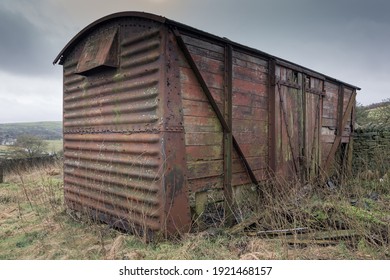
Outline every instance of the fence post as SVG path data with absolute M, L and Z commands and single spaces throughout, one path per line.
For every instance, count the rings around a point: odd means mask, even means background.
M 3 174 L 4 176 L 3 168 L 3 164 L 0 160 L 0 183 L 3 183 Z

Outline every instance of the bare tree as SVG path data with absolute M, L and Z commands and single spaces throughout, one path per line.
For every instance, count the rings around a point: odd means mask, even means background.
M 18 157 L 36 157 L 47 153 L 48 143 L 46 142 L 42 139 L 36 136 L 30 135 L 24 134 L 26 135 L 20 135 L 17 139 L 14 145 L 15 151 L 15 155 L 16 153 Z

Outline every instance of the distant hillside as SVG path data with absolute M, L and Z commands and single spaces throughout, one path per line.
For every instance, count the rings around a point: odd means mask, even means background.
M 53 140 L 62 139 L 62 121 L 52 121 L 50 122 L 41 122 L 19 123 L 12 123 L 0 124 L 0 144 L 7 144 L 3 142 L 12 142 L 12 140 L 17 138 L 19 135 L 26 134 L 34 135 L 46 140 Z
M 357 106 L 356 115 L 356 122 L 360 125 L 365 125 L 370 123 L 375 124 L 381 124 L 390 125 L 390 101 L 388 100 L 382 102 L 373 104 L 366 106 L 359 105 Z

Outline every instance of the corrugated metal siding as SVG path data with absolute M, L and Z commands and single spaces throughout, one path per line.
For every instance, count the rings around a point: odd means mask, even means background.
M 128 218 L 134 216 L 136 224 L 146 219 L 148 224 L 154 229 L 159 229 L 159 215 L 161 190 L 160 186 L 161 174 L 161 160 L 159 159 L 161 147 L 159 134 L 152 135 L 139 133 L 130 135 L 102 134 L 84 135 L 66 134 L 64 138 L 65 154 L 64 152 L 65 194 L 67 202 L 82 204 L 111 215 L 115 218 Z
M 64 166 L 65 195 L 67 203 L 79 210 L 88 209 L 105 215 L 113 223 L 124 223 L 153 230 L 160 230 L 165 218 L 164 213 L 162 181 L 163 167 L 163 143 L 160 132 L 162 118 L 160 81 L 161 55 L 163 47 L 160 28 L 145 28 L 145 31 L 136 33 L 126 32 L 126 26 L 120 29 L 120 68 L 114 71 L 99 71 L 86 77 L 74 74 L 83 43 L 65 60 L 64 67 Z
M 159 56 L 161 46 L 155 43 L 159 36 L 159 30 L 152 32 L 154 36 L 141 41 L 132 39 L 122 42 L 121 60 L 126 62 L 121 63 L 121 72 L 98 74 L 82 78 L 74 73 L 77 64 L 77 60 L 72 63 L 67 61 L 64 65 L 64 124 L 65 132 L 85 130 L 100 131 L 134 131 L 142 129 L 145 124 L 152 125 L 156 128 L 160 113 L 158 109 L 159 79 Z M 134 54 L 131 59 L 127 59 L 130 53 Z M 150 48 L 150 40 L 153 43 Z

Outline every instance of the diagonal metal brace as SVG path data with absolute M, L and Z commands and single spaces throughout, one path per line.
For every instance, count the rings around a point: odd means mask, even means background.
M 177 29 L 173 28 L 172 30 L 175 36 L 177 42 L 198 81 L 209 102 L 217 116 L 218 119 L 225 133 L 231 133 L 232 131 L 231 127 L 228 124 L 220 110 L 207 85 L 200 71 L 192 57 L 180 33 Z M 254 173 L 250 166 L 237 141 L 233 134 L 232 136 L 233 147 L 236 151 L 244 164 L 246 169 L 253 184 L 258 185 L 258 182 Z
M 173 28 L 173 32 L 176 38 L 178 44 L 188 62 L 196 77 L 202 89 L 206 95 L 215 113 L 223 128 L 225 132 L 231 132 L 231 129 L 226 121 L 223 116 L 209 89 L 200 72 L 187 47 L 180 34 L 178 30 Z

